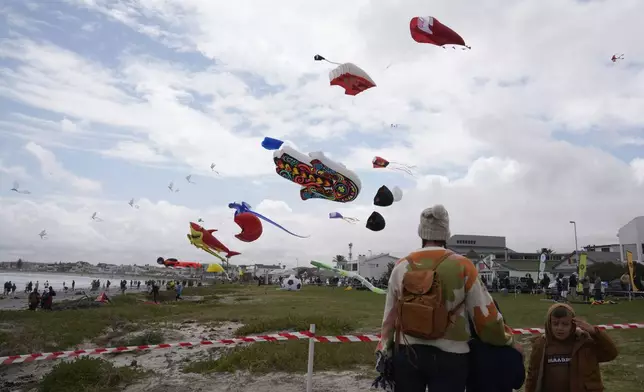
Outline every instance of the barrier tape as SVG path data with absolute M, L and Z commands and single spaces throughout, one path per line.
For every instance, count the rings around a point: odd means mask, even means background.
M 343 343 L 366 342 L 378 342 L 381 335 L 373 334 L 322 336 L 318 336 L 308 331 L 300 332 L 285 332 L 274 334 L 253 336 L 216 340 L 204 340 L 196 342 L 188 342 L 166 343 L 154 345 L 127 346 L 108 348 L 81 349 L 77 350 L 26 354 L 0 357 L 0 365 L 6 365 L 46 360 L 54 360 L 64 358 L 73 358 L 85 356 L 112 354 L 127 352 L 152 350 L 176 348 L 211 347 L 223 347 L 248 343 L 269 342 L 310 339 L 320 343 Z M 627 324 L 618 324 L 596 325 L 601 330 L 611 330 L 644 329 L 644 323 L 629 323 Z M 516 335 L 530 335 L 544 333 L 544 328 L 518 328 L 511 331 Z

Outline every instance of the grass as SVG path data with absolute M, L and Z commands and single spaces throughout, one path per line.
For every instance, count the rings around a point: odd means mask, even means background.
M 155 330 L 148 331 L 142 333 L 134 335 L 124 338 L 113 340 L 111 344 L 118 346 L 133 346 L 154 345 L 164 343 L 165 341 L 164 335 L 160 332 Z
M 204 297 L 203 303 L 184 301 L 175 302 L 173 293 L 162 294 L 167 302 L 159 306 L 142 304 L 140 296 L 130 295 L 114 298 L 114 304 L 95 309 L 58 312 L 0 312 L 0 319 L 14 328 L 8 329 L 4 325 L 0 337 L 0 355 L 14 354 L 48 350 L 66 349 L 88 340 L 93 341 L 109 326 L 116 330 L 134 331 L 143 327 L 153 329 L 149 334 L 128 334 L 138 341 L 123 341 L 128 345 L 148 344 L 164 337 L 154 334 L 164 323 L 176 323 L 189 319 L 201 323 L 214 323 L 228 320 L 243 323 L 242 327 L 233 332 L 238 336 L 259 334 L 288 330 L 293 331 L 306 330 L 312 322 L 316 325 L 317 333 L 324 335 L 379 332 L 385 297 L 365 291 L 344 291 L 336 288 L 318 287 L 306 287 L 300 292 L 289 292 L 277 290 L 273 287 L 218 285 L 214 287 L 185 288 L 185 296 L 199 295 Z M 239 370 L 261 373 L 280 371 L 289 372 L 306 372 L 308 349 L 308 341 L 292 341 L 280 343 L 262 343 L 227 349 L 214 350 L 209 359 L 187 363 L 183 371 L 198 373 L 231 372 Z M 619 392 L 638 390 L 644 382 L 644 372 L 640 372 L 638 355 L 644 348 L 644 330 L 609 331 L 619 346 L 620 355 L 616 361 L 602 366 L 607 391 Z M 315 345 L 315 370 L 373 368 L 375 343 L 329 344 Z M 545 313 L 551 303 L 540 300 L 537 296 L 521 295 L 516 298 L 511 295 L 496 297 L 501 309 L 512 327 L 539 327 L 543 325 Z M 641 322 L 644 314 L 644 300 L 602 306 L 574 305 L 578 315 L 595 324 Z M 526 355 L 529 350 L 528 337 L 519 336 L 518 341 L 525 343 Z
M 110 362 L 96 358 L 80 358 L 71 362 L 60 362 L 41 380 L 38 390 L 41 392 L 66 392 L 73 391 L 96 392 L 112 392 L 117 387 L 125 386 L 144 376 L 144 373 L 131 368 L 121 367 L 114 367 Z

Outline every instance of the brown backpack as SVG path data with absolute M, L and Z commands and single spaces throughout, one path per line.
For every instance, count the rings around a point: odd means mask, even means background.
M 453 323 L 452 317 L 464 305 L 465 299 L 449 312 L 443 299 L 441 279 L 436 271 L 440 264 L 452 255 L 452 251 L 448 251 L 436 262 L 432 269 L 417 270 L 413 262 L 409 262 L 411 270 L 405 273 L 403 280 L 402 295 L 398 302 L 398 315 L 396 321 L 396 343 L 399 343 L 401 333 L 413 337 L 428 340 L 434 340 L 443 338 L 450 323 Z

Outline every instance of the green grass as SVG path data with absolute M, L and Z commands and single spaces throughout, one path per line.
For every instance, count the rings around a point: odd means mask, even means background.
M 112 392 L 118 387 L 123 387 L 131 383 L 146 374 L 131 368 L 121 367 L 114 367 L 110 362 L 96 358 L 80 358 L 71 362 L 60 362 L 40 381 L 38 390 L 41 392 L 68 392 L 73 391 L 96 392 Z
M 45 350 L 68 349 L 86 340 L 95 341 L 109 327 L 116 331 L 127 331 L 119 336 L 115 331 L 106 344 L 116 341 L 123 336 L 143 336 L 140 341 L 123 343 L 137 345 L 142 342 L 152 343 L 151 339 L 162 339 L 163 336 L 126 334 L 141 329 L 159 330 L 164 323 L 177 323 L 186 320 L 212 324 L 228 320 L 245 324 L 234 333 L 239 336 L 260 334 L 288 330 L 293 331 L 306 330 L 313 322 L 319 335 L 379 332 L 385 297 L 366 291 L 345 291 L 336 288 L 306 287 L 300 292 L 286 292 L 263 286 L 218 285 L 214 287 L 185 288 L 185 296 L 199 295 L 204 297 L 203 303 L 184 301 L 175 302 L 173 293 L 164 294 L 165 303 L 159 306 L 142 304 L 140 296 L 128 295 L 123 298 L 115 298 L 114 304 L 97 309 L 57 312 L 0 312 L 0 320 L 14 328 L 3 328 L 0 338 L 0 355 L 14 354 Z M 225 372 L 244 370 L 259 373 L 280 371 L 289 372 L 306 372 L 308 349 L 308 341 L 292 341 L 280 343 L 260 343 L 247 346 L 214 351 L 209 359 L 185 364 L 184 371 L 200 373 Z M 602 367 L 607 390 L 618 392 L 638 390 L 644 382 L 644 372 L 640 372 L 638 356 L 644 349 L 644 330 L 609 331 L 619 346 L 620 354 L 617 360 Z M 375 343 L 329 344 L 315 344 L 315 370 L 373 368 Z M 541 301 L 540 297 L 527 295 L 496 296 L 503 314 L 512 327 L 541 327 L 550 302 Z M 644 321 L 644 300 L 601 306 L 573 305 L 579 316 L 595 324 L 633 322 Z M 528 355 L 530 337 L 518 336 L 517 341 L 524 343 Z

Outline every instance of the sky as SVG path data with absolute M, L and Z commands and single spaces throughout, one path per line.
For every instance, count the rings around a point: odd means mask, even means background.
M 187 242 L 188 224 L 201 218 L 223 244 L 242 254 L 231 258 L 232 264 L 271 263 L 304 266 L 311 260 L 329 261 L 337 254 L 347 255 L 350 242 L 355 255 L 388 252 L 400 257 L 420 246 L 417 230 L 421 210 L 441 202 L 450 212 L 452 234 L 504 235 L 511 250 L 531 252 L 546 246 L 562 253 L 574 250 L 575 238 L 571 220 L 576 221 L 579 244 L 617 243 L 617 230 L 644 211 L 644 58 L 643 1 L 499 0 L 432 2 L 418 0 L 305 2 L 290 0 L 225 2 L 208 0 L 7 0 L 0 7 L 0 260 L 65 261 L 153 264 L 159 256 L 210 263 L 217 260 Z M 319 151 L 357 173 L 363 183 L 357 200 L 349 203 L 300 199 L 298 186 L 276 175 L 271 153 L 259 145 L 265 136 L 283 139 L 303 153 Z M 472 50 L 417 43 L 410 38 L 410 18 L 431 15 L 460 33 Z M 240 231 L 227 204 L 243 201 L 306 239 L 296 238 L 268 224 L 259 240 L 248 244 L 233 237 Z M 372 77 L 377 86 L 355 96 L 345 95 L 341 87 L 329 85 L 329 72 L 336 66 L 312 60 L 317 53 L 333 61 L 355 63 Z M 389 207 L 374 207 L 372 198 L 381 185 L 401 187 L 404 199 Z M 370 162 L 375 155 L 416 167 L 414 177 L 391 169 L 373 169 Z M 378 233 L 365 229 L 365 221 L 374 209 L 384 216 L 388 226 Z M 327 217 L 335 211 L 361 220 L 354 225 Z M 14 182 L 31 194 L 11 192 Z M 624 53 L 624 60 L 613 63 L 610 56 Z M 166 188 L 172 180 L 179 193 Z M 139 209 L 127 205 L 133 197 Z M 94 211 L 103 221 L 92 221 Z

